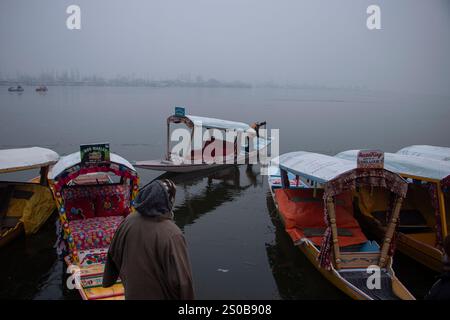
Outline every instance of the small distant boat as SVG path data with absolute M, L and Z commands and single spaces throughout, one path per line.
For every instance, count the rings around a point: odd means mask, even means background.
M 18 85 L 19 86 L 13 87 L 8 88 L 8 91 L 11 92 L 23 92 L 24 90 L 22 86 Z
M 36 88 L 36 92 L 47 92 L 48 90 L 49 89 L 45 86 L 40 86 Z

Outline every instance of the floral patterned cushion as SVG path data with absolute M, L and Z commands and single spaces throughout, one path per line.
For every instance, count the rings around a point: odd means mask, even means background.
M 95 207 L 91 200 L 87 199 L 73 199 L 71 200 L 67 200 L 65 204 L 67 218 L 70 220 L 77 220 L 91 218 L 95 218 Z
M 115 186 L 112 191 L 102 196 L 97 197 L 96 202 L 96 216 L 102 217 L 109 216 L 122 215 L 126 215 L 130 212 L 129 201 L 129 194 L 124 186 Z
M 83 250 L 87 250 L 95 248 L 108 248 L 116 230 L 125 217 L 121 216 L 111 216 L 109 217 L 98 217 L 79 220 L 74 220 L 69 222 L 69 226 L 74 244 L 78 251 Z
M 95 249 L 82 250 L 78 252 L 80 266 L 87 266 L 95 264 L 105 264 L 107 259 L 107 256 L 108 248 L 93 248 Z
M 88 186 L 67 188 L 63 190 L 63 197 L 65 201 L 66 214 L 69 220 L 74 220 L 90 218 L 122 215 L 126 215 L 130 213 L 130 195 L 128 187 L 124 185 L 104 185 L 100 186 Z

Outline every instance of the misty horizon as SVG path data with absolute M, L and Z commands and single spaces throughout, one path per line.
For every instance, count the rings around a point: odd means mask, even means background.
M 425 1 L 367 1 L 351 0 L 337 3 L 333 1 L 255 1 L 220 0 L 213 2 L 204 0 L 180 1 L 134 1 L 130 3 L 123 1 L 59 1 L 45 0 L 37 2 L 5 0 L 0 3 L 0 75 L 4 78 L 25 75 L 36 77 L 44 73 L 61 73 L 75 69 L 82 75 L 111 79 L 123 76 L 157 81 L 184 78 L 218 79 L 225 82 L 241 81 L 246 83 L 306 84 L 328 87 L 361 87 L 373 90 L 447 94 L 450 81 L 450 3 L 442 0 Z M 81 7 L 81 30 L 68 30 L 66 26 L 66 7 L 75 3 Z M 381 9 L 381 30 L 368 30 L 366 26 L 367 6 L 377 4 Z

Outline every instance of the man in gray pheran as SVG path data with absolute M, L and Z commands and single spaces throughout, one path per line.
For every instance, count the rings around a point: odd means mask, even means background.
M 109 248 L 103 279 L 103 287 L 112 286 L 120 276 L 125 289 L 125 299 L 176 299 L 187 300 L 194 299 L 192 273 L 185 240 L 181 230 L 174 224 L 172 209 L 175 198 L 176 188 L 172 181 L 167 180 L 153 182 L 140 191 L 135 200 L 135 206 L 137 213 L 130 214 L 119 227 L 116 232 Z

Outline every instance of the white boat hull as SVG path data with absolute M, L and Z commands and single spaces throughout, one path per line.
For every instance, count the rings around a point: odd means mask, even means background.
M 179 161 L 175 161 L 159 159 L 153 160 L 136 161 L 134 164 L 135 167 L 145 169 L 159 171 L 178 173 L 183 173 L 192 172 L 221 167 L 245 164 L 250 163 L 256 164 L 258 153 L 256 149 L 247 155 L 245 153 L 241 153 L 238 157 L 236 163 L 234 163 L 233 155 L 227 156 L 223 163 L 194 163 L 187 159 L 179 159 Z M 265 154 L 267 147 L 270 145 L 271 141 L 266 144 L 260 148 L 259 153 L 261 154 Z
M 170 172 L 179 173 L 184 173 L 197 171 L 204 170 L 221 166 L 225 166 L 228 164 L 204 164 L 206 163 L 198 164 L 192 164 L 186 163 L 180 164 L 176 164 L 171 161 L 163 160 L 148 160 L 146 161 L 137 161 L 134 166 L 138 168 L 146 169 L 150 170 Z

